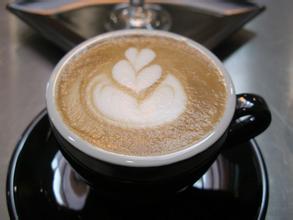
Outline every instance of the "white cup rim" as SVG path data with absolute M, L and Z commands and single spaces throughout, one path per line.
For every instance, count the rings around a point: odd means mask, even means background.
M 170 32 L 149 30 L 123 30 L 106 33 L 89 39 L 77 46 L 69 52 L 62 58 L 54 69 L 52 74 L 48 82 L 46 92 L 46 101 L 49 118 L 59 133 L 74 147 L 91 157 L 107 162 L 118 165 L 132 167 L 150 167 L 167 165 L 187 159 L 207 149 L 220 139 L 221 137 L 227 129 L 234 115 L 236 98 L 234 86 L 230 77 L 220 60 L 207 49 L 201 45 L 185 37 Z M 170 38 L 183 42 L 196 49 L 209 58 L 218 68 L 223 75 L 225 80 L 227 93 L 226 105 L 224 114 L 211 133 L 201 140 L 190 146 L 181 150 L 171 153 L 162 155 L 150 156 L 134 156 L 115 153 L 97 147 L 82 139 L 76 134 L 64 123 L 61 115 L 56 108 L 55 91 L 57 79 L 65 65 L 75 56 L 85 50 L 91 45 L 105 40 L 111 38 L 118 38 L 122 36 L 129 36 L 131 35 L 158 36 Z

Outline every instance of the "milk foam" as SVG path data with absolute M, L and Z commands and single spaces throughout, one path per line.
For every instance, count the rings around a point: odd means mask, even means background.
M 100 114 L 111 122 L 133 127 L 140 127 L 138 128 L 157 126 L 175 120 L 179 115 L 183 113 L 186 107 L 187 99 L 184 89 L 179 80 L 173 75 L 169 73 L 151 93 L 144 100 L 139 100 L 138 96 L 129 94 L 123 89 L 117 87 L 106 74 L 99 74 L 89 85 L 87 91 L 89 99 L 87 102 L 91 105 L 96 114 Z M 126 59 L 118 61 L 114 66 L 112 70 L 112 76 L 115 81 L 122 86 L 126 87 L 139 95 L 143 91 L 152 86 L 161 78 L 163 69 L 157 64 L 148 65 L 153 61 L 156 56 L 155 52 L 151 49 L 145 48 L 139 51 L 135 48 L 128 48 L 125 53 Z
M 212 132 L 214 127 L 224 114 L 227 94 L 226 86 L 222 75 L 217 66 L 202 54 L 196 48 L 192 48 L 184 42 L 162 37 L 149 36 L 130 36 L 106 40 L 93 45 L 84 52 L 75 57 L 63 68 L 56 85 L 56 102 L 64 123 L 76 134 L 84 140 L 99 148 L 112 152 L 129 155 L 142 156 L 162 155 L 178 151 L 193 145 Z

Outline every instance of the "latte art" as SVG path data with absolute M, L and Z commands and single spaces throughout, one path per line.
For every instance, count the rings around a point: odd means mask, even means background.
M 96 113 L 104 117 L 113 123 L 121 122 L 118 124 L 133 127 L 148 127 L 160 125 L 176 119 L 185 110 L 187 98 L 183 88 L 180 82 L 176 77 L 171 74 L 167 74 L 164 80 L 158 84 L 152 93 L 143 99 L 139 100 L 140 93 L 157 83 L 162 75 L 162 69 L 160 65 L 154 64 L 148 65 L 152 62 L 156 55 L 153 50 L 145 48 L 139 51 L 135 48 L 128 48 L 125 53 L 127 60 L 122 60 L 116 63 L 112 70 L 112 77 L 117 83 L 133 91 L 132 94 L 122 89 L 115 86 L 106 74 L 101 74 L 94 78 L 87 89 L 87 103 L 91 105 L 91 109 Z
M 152 62 L 156 55 L 152 50 L 145 48 L 138 52 L 137 48 L 130 48 L 126 50 L 125 55 L 128 60 L 122 60 L 115 64 L 112 71 L 113 78 L 119 83 L 133 90 L 138 93 L 154 84 L 161 76 L 162 70 L 160 65 L 152 64 L 154 65 L 146 66 L 151 62 Z
M 210 134 L 223 115 L 227 96 L 225 81 L 221 72 L 213 62 L 199 51 L 183 42 L 165 37 L 149 36 L 135 36 L 119 37 L 102 41 L 92 45 L 81 53 L 75 56 L 65 65 L 57 79 L 55 96 L 57 109 L 67 127 L 78 136 L 93 146 L 104 150 L 121 154 L 140 156 L 146 156 L 167 154 L 187 148 Z

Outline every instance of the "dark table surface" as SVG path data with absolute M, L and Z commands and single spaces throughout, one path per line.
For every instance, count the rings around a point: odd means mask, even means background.
M 293 212 L 293 100 L 293 1 L 289 0 L 278 1 L 274 0 L 258 0 L 268 7 L 265 12 L 247 25 L 240 31 L 224 42 L 221 46 L 216 49 L 216 54 L 222 58 L 226 67 L 232 76 L 237 92 L 250 92 L 259 94 L 266 99 L 271 109 L 273 119 L 270 128 L 257 139 L 265 159 L 269 174 L 270 194 L 267 219 L 292 219 Z M 54 66 L 63 55 L 62 51 L 42 38 L 28 26 L 5 10 L 6 1 L 0 1 L 0 8 L 0 126 L 0 219 L 9 219 L 6 203 L 5 186 L 7 170 L 11 154 L 21 134 L 28 124 L 45 106 L 45 91 L 46 83 Z

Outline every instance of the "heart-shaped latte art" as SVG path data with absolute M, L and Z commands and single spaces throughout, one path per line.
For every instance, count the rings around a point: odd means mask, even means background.
M 173 74 L 167 74 L 165 79 L 160 83 L 156 89 L 147 94 L 146 99 L 138 101 L 136 96 L 132 96 L 122 89 L 117 87 L 106 74 L 100 74 L 91 81 L 87 87 L 87 101 L 88 105 L 92 111 L 112 123 L 118 123 L 120 127 L 122 125 L 139 128 L 157 126 L 175 120 L 178 116 L 184 112 L 187 102 L 187 98 L 183 87 L 178 79 Z M 129 48 L 125 53 L 127 60 L 122 60 L 116 63 L 112 70 L 112 76 L 118 83 L 138 93 L 154 84 L 160 79 L 162 72 L 161 66 L 157 64 L 149 65 L 154 59 L 156 55 L 151 49 L 143 49 L 140 51 L 134 48 Z
M 169 74 L 166 78 L 150 96 L 141 102 L 137 102 L 136 98 L 115 87 L 106 75 L 100 75 L 93 84 L 88 87 L 88 91 L 93 91 L 92 97 L 88 102 L 94 102 L 89 104 L 95 112 L 100 114 L 113 123 L 125 124 L 131 127 L 150 127 L 160 125 L 175 119 L 184 111 L 187 99 L 183 88 L 178 80 L 173 75 Z M 94 89 L 91 89 L 93 85 Z
M 126 50 L 125 55 L 128 60 L 132 65 L 134 67 L 135 71 L 139 71 L 139 70 L 153 61 L 156 56 L 156 55 L 153 50 L 146 48 L 143 49 L 139 51 L 135 48 L 130 48 Z
M 135 48 L 128 48 L 125 53 L 127 60 L 122 60 L 115 64 L 112 70 L 112 75 L 115 80 L 120 84 L 138 93 L 142 91 L 151 86 L 160 79 L 162 73 L 162 69 L 160 65 L 155 64 L 148 66 L 147 65 L 154 60 L 156 54 L 151 50 L 146 48 L 139 51 Z

